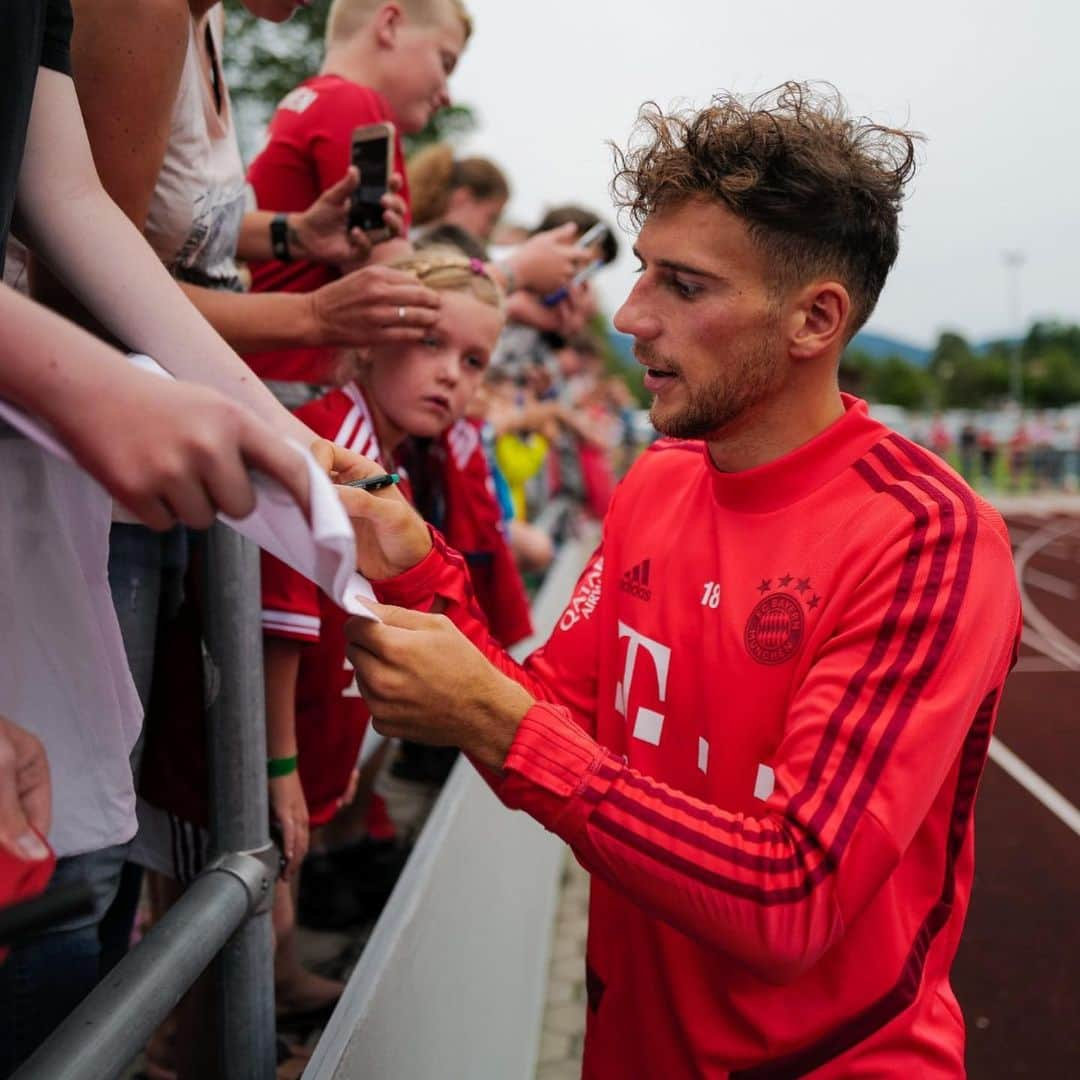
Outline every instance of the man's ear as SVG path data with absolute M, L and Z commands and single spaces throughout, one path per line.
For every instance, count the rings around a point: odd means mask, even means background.
M 849 321 L 852 306 L 849 292 L 840 282 L 825 279 L 807 286 L 796 295 L 794 302 L 794 324 L 789 345 L 789 355 L 796 360 L 812 360 L 841 344 Z
M 392 49 L 396 44 L 397 36 L 404 18 L 404 13 L 399 4 L 392 2 L 383 4 L 374 14 L 374 23 L 375 39 L 381 48 Z

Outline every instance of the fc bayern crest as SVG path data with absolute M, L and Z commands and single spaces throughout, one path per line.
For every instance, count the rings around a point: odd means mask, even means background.
M 746 625 L 744 639 L 747 650 L 754 659 L 760 663 L 771 665 L 780 664 L 790 659 L 795 653 L 802 639 L 804 631 L 804 615 L 798 602 L 786 593 L 777 592 L 762 598 L 753 610 Z

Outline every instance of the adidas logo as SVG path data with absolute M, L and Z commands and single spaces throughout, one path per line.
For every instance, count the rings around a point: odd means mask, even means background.
M 647 601 L 651 600 L 651 590 L 649 586 L 650 564 L 652 559 L 646 559 L 623 573 L 620 586 L 623 591 L 642 600 Z

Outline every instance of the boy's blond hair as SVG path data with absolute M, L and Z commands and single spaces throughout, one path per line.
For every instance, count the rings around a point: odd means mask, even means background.
M 332 0 L 326 23 L 326 43 L 328 47 L 351 37 L 364 26 L 387 0 Z M 467 43 L 472 31 L 472 21 L 462 0 L 395 0 L 409 18 L 420 24 L 426 25 L 443 21 L 449 16 L 456 16 L 463 26 Z

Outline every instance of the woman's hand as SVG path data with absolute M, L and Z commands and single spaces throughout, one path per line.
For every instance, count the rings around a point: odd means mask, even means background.
M 359 269 L 308 294 L 314 326 L 312 345 L 358 347 L 384 343 L 397 343 L 423 340 L 437 319 L 441 301 L 439 293 L 422 285 L 414 275 L 381 264 Z
M 290 215 L 291 236 L 290 243 L 293 257 L 332 264 L 352 269 L 366 262 L 374 249 L 370 239 L 359 227 L 347 228 L 351 198 L 360 181 L 359 169 L 351 165 L 342 179 L 323 192 L 304 213 Z M 395 173 L 391 179 L 388 192 L 381 199 L 384 209 L 383 220 L 391 238 L 404 235 L 405 204 L 399 193 L 402 186 L 402 177 Z

